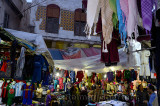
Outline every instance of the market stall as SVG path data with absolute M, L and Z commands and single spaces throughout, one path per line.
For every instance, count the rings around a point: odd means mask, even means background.
M 22 104 L 27 105 L 31 105 L 35 97 L 37 101 L 41 101 L 40 96 L 41 98 L 41 84 L 42 86 L 47 85 L 49 85 L 50 78 L 50 74 L 52 71 L 54 67 L 54 63 L 52 58 L 41 35 L 32 34 L 24 32 L 7 29 L 0 28 L 0 46 L 1 44 L 0 51 L 0 86 L 1 90 L 0 95 L 0 105 L 6 104 L 9 105 L 16 104 L 14 105 Z

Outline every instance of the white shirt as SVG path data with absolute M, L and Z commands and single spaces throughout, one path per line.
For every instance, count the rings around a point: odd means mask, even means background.
M 133 52 L 131 51 L 141 50 L 141 43 L 135 40 L 130 40 L 128 48 L 129 50 L 129 54 L 130 52 L 129 57 L 129 66 L 133 67 L 132 66 L 134 67 L 135 66 L 140 66 L 140 62 L 141 64 L 140 59 L 140 52 Z
M 18 84 L 17 82 L 15 86 L 16 88 L 15 96 L 17 97 L 18 96 L 22 96 L 23 91 L 22 90 L 22 86 L 25 84 L 23 82 L 19 82 Z
M 2 92 L 2 88 L 4 81 L 0 80 L 0 96 Z

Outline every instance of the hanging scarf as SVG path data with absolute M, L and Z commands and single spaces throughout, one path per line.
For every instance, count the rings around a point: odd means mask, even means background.
M 127 33 L 126 30 L 125 24 L 123 20 L 121 7 L 120 4 L 120 0 L 116 0 L 117 10 L 117 14 L 119 22 L 119 33 L 121 34 L 121 38 L 124 42 L 126 44 Z
M 109 2 L 110 6 L 113 11 L 112 19 L 114 28 L 116 28 L 116 26 L 118 22 L 117 9 L 116 0 L 109 0 Z
M 113 12 L 109 5 L 109 0 L 101 0 L 100 5 L 101 5 L 101 9 L 102 23 L 102 30 L 103 34 L 104 42 L 107 48 L 107 44 L 109 44 L 111 42 L 112 38 L 113 25 L 112 20 L 112 16 Z
M 122 11 L 123 21 L 124 21 L 126 26 L 127 26 L 127 24 L 129 13 L 128 0 L 120 0 L 120 6 Z
M 151 31 L 152 23 L 152 9 L 153 5 L 152 0 L 141 0 L 141 8 L 142 14 L 143 26 L 146 30 Z
M 97 21 L 98 23 L 98 19 L 100 8 L 100 3 L 99 5 L 100 1 L 98 0 L 88 0 L 87 7 L 87 23 L 85 28 L 85 32 L 88 36 L 89 34 L 89 39 L 92 31 L 92 27 L 94 30 L 94 34 L 96 34 L 95 31 Z
M 128 0 L 129 14 L 128 16 L 127 27 L 128 36 L 131 38 L 133 37 L 131 36 L 134 31 L 135 37 L 136 38 L 137 38 L 139 34 L 138 33 L 137 23 L 138 23 L 137 17 L 138 15 L 137 5 L 137 1 L 135 0 Z

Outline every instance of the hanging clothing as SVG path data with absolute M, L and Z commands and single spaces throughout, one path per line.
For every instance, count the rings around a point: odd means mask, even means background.
M 8 94 L 7 87 L 9 84 L 10 83 L 5 82 L 4 84 L 3 82 L 2 92 L 2 96 L 1 94 L 2 100 L 3 103 L 7 103 L 8 98 L 7 95 Z
M 102 29 L 104 41 L 105 45 L 109 44 L 111 42 L 112 36 L 113 26 L 112 17 L 113 11 L 110 7 L 109 2 L 109 0 L 88 0 L 87 11 L 87 24 L 85 30 L 88 35 L 89 33 L 89 37 L 90 37 L 92 29 L 92 27 L 94 31 L 93 35 L 97 34 L 96 33 L 95 30 L 96 32 L 96 23 L 98 22 L 98 18 L 100 10 L 101 9 L 102 25 Z
M 3 64 L 1 68 L 1 71 L 6 72 L 7 70 L 6 71 L 7 67 L 7 61 L 5 60 L 4 59 Z
M 128 35 L 131 39 L 132 35 L 133 32 L 135 34 L 135 38 L 137 38 L 139 36 L 138 31 L 137 25 L 138 23 L 137 17 L 138 15 L 137 5 L 137 1 L 135 0 L 128 0 L 129 13 L 127 23 L 127 29 Z
M 153 4 L 152 0 L 141 0 L 141 10 L 142 14 L 143 26 L 147 31 L 151 31 L 152 25 L 152 14 Z
M 83 71 L 78 71 L 76 77 L 77 79 L 78 77 L 78 82 L 82 82 L 82 80 L 84 76 Z
M 7 105 L 12 105 L 13 103 L 13 102 L 15 95 L 15 85 L 11 84 L 10 83 L 7 87 L 8 94 L 7 97 L 8 95 Z
M 117 13 L 117 9 L 116 0 L 109 0 L 110 7 L 113 11 L 112 19 L 114 28 L 116 29 L 117 28 L 118 18 Z
M 25 105 L 31 105 L 32 103 L 32 98 L 33 94 L 32 96 L 34 89 L 34 88 L 31 83 L 31 85 L 24 84 L 22 88 L 23 90 L 23 100 L 22 104 Z
M 137 70 L 136 72 L 133 68 L 131 71 L 131 81 L 133 81 L 137 79 Z
M 129 51 L 128 60 L 129 58 L 129 66 L 133 67 L 136 66 L 140 66 L 140 53 L 138 52 L 134 52 L 132 51 L 141 50 L 141 43 L 133 39 L 134 40 L 129 41 L 128 47 Z
M 116 78 L 117 82 L 121 82 L 122 74 L 122 72 L 120 71 L 116 71 Z
M 2 96 L 1 98 L 2 93 L 2 89 L 4 81 L 0 80 L 0 104 L 2 104 Z
M 119 22 L 119 33 L 121 34 L 121 38 L 125 43 L 126 44 L 127 33 L 126 30 L 125 21 L 124 23 L 125 16 L 123 15 L 122 17 L 122 12 L 120 2 L 120 0 L 118 0 L 116 1 L 117 9 L 117 14 Z
M 107 63 L 115 63 L 119 62 L 119 58 L 118 47 L 118 43 L 117 43 L 119 40 L 118 31 L 114 30 L 116 31 L 113 31 L 113 33 L 112 36 L 113 34 L 112 40 L 107 46 L 108 52 L 107 53 L 103 52 L 103 51 L 105 47 L 104 42 L 103 44 L 103 40 L 101 43 L 102 47 L 101 48 L 102 53 L 101 51 L 101 61 Z
M 70 76 L 72 84 L 73 83 L 75 82 L 75 71 L 70 71 Z
M 127 23 L 129 15 L 129 9 L 128 0 L 120 0 L 120 5 L 122 12 L 123 20 L 125 23 L 127 29 Z
M 24 67 L 25 61 L 25 53 L 26 49 L 23 47 L 22 46 L 20 56 L 17 61 L 17 64 L 15 76 L 18 77 L 22 77 L 22 72 Z
M 147 77 L 145 76 L 150 76 L 150 72 L 149 61 L 150 51 L 146 50 L 142 51 L 141 52 L 141 61 L 140 72 L 140 76 L 142 76 Z
M 108 83 L 109 82 L 110 82 L 114 80 L 113 72 L 107 72 Z
M 22 88 L 25 83 L 21 82 L 17 83 L 16 82 L 15 89 L 15 97 L 23 96 L 22 95 L 23 93 Z
M 59 83 L 60 89 L 63 89 L 63 78 L 59 78 L 58 81 L 59 79 Z

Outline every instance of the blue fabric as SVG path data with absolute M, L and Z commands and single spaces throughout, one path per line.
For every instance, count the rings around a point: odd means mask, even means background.
M 53 60 L 64 60 L 60 51 L 56 49 L 48 49 L 50 52 L 52 56 Z
M 124 18 L 123 20 L 122 11 L 120 5 L 120 0 L 118 0 L 116 1 L 117 7 L 117 14 L 119 22 L 119 32 L 121 35 L 121 37 L 124 41 L 126 47 L 127 45 L 126 46 L 127 42 L 126 44 L 127 33 L 125 23 L 124 19 L 125 20 Z
M 154 106 L 152 104 L 156 97 L 156 94 L 154 93 L 153 92 L 150 96 L 149 103 L 148 101 L 148 106 Z
M 132 69 L 131 72 L 131 81 L 133 81 L 137 79 L 136 77 L 137 77 L 134 69 Z
M 47 71 L 48 69 L 49 64 L 48 63 L 45 58 L 41 55 L 35 55 L 34 58 L 34 65 L 33 76 L 32 81 L 33 83 L 39 81 L 40 83 L 41 79 L 41 76 L 42 70 Z
M 54 89 L 56 89 L 58 84 L 58 80 L 54 80 Z
M 28 89 L 29 89 L 31 90 L 26 90 L 26 85 L 27 87 L 26 83 L 23 87 L 24 88 L 23 93 L 23 99 L 22 103 L 25 105 L 31 105 L 32 103 L 32 99 L 31 94 L 32 96 L 31 92 L 32 93 L 31 91 L 32 87 L 32 84 L 30 85 Z M 27 98 L 25 98 L 25 92 L 28 92 Z
M 34 47 L 25 43 L 22 44 L 25 44 L 30 50 L 35 51 L 36 49 L 36 47 Z
M 72 84 L 73 83 L 75 82 L 75 71 L 70 71 L 70 76 Z
M 41 74 L 42 64 L 41 66 L 40 62 L 35 62 L 34 64 L 34 68 L 32 81 L 33 83 L 39 81 L 41 81 Z

